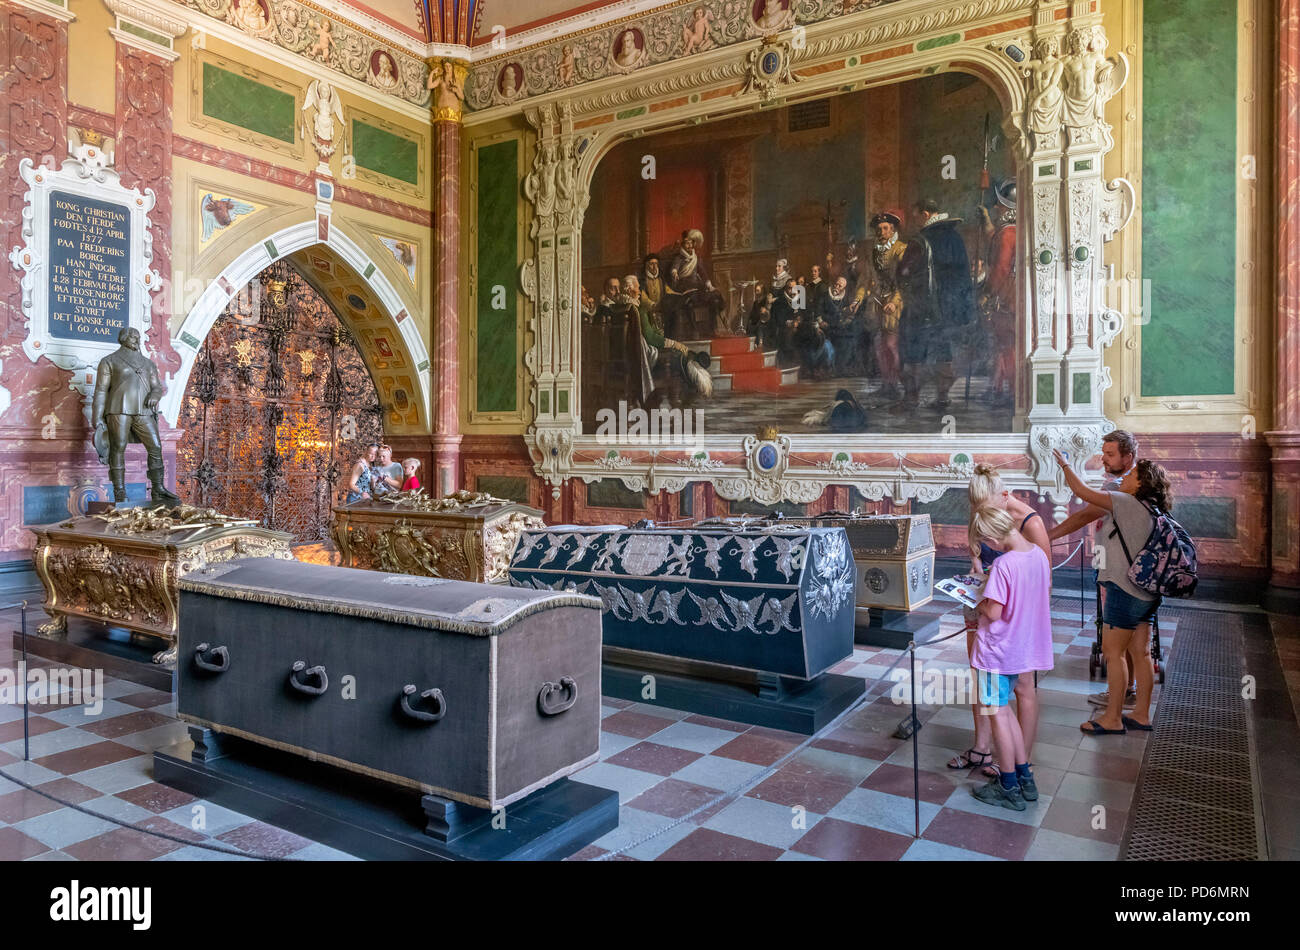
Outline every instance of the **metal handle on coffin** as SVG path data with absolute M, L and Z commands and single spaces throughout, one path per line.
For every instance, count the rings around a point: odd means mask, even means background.
M 229 650 L 224 645 L 213 648 L 206 641 L 196 646 L 193 659 L 196 666 L 200 669 L 211 672 L 218 673 L 225 672 L 230 666 Z M 216 662 L 211 662 L 207 657 L 208 651 Z
M 321 665 L 309 668 L 304 660 L 294 661 L 289 678 L 290 684 L 296 690 L 308 695 L 322 695 L 328 690 L 328 679 L 325 668 Z M 319 677 L 319 686 L 313 686 L 303 681 L 300 676 L 304 678 Z
M 576 681 L 573 677 L 565 676 L 560 679 L 559 683 L 545 682 L 539 691 L 537 703 L 540 712 L 547 716 L 554 716 L 564 712 L 573 706 L 577 697 L 577 686 Z M 553 697 L 562 691 L 566 698 L 556 702 Z
M 419 699 L 424 700 L 431 700 L 436 707 L 436 711 L 430 712 L 414 708 L 410 703 L 410 698 L 416 694 L 417 690 L 416 686 L 408 684 L 403 689 L 400 701 L 400 707 L 403 713 L 412 719 L 424 723 L 436 722 L 443 718 L 447 708 L 445 699 L 440 689 L 434 688 L 419 693 Z

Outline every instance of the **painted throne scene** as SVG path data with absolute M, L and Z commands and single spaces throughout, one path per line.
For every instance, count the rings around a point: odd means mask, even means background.
M 1003 116 L 993 91 L 972 75 L 950 73 L 646 137 L 617 147 L 600 161 L 593 181 L 582 255 L 582 409 L 584 425 L 595 426 L 597 411 L 628 407 L 703 410 L 707 429 L 746 433 L 768 421 L 788 432 L 930 432 L 949 414 L 962 432 L 1001 432 L 1013 429 L 1017 380 L 1016 171 L 1001 129 Z

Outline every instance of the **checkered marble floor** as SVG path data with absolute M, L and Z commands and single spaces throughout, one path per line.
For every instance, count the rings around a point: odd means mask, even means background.
M 1053 603 L 1056 669 L 1040 678 L 1041 717 L 1033 758 L 1041 798 L 1022 814 L 983 805 L 969 795 L 979 776 L 945 768 L 948 758 L 972 744 L 970 707 L 931 704 L 918 709 L 921 838 L 914 838 L 912 741 L 892 737 L 908 709 L 891 699 L 892 680 L 875 686 L 874 699 L 791 755 L 809 737 L 605 697 L 599 760 L 574 778 L 619 791 L 620 827 L 570 858 L 631 860 L 1064 859 L 1113 860 L 1123 834 L 1146 740 L 1143 735 L 1088 737 L 1077 726 L 1092 716 L 1085 695 L 1102 688 L 1088 677 L 1088 657 L 1094 634 L 1089 607 L 1086 627 L 1080 628 L 1077 600 Z M 152 781 L 151 752 L 186 737 L 170 695 L 108 677 L 101 711 L 88 716 L 79 696 L 62 691 L 31 714 L 31 761 L 23 762 L 22 709 L 0 704 L 0 769 L 83 809 L 127 823 L 127 827 L 65 807 L 0 777 L 0 860 L 245 860 L 241 855 L 285 857 L 300 860 L 349 860 L 352 856 Z M 899 651 L 860 647 L 833 671 L 876 681 L 899 656 Z M 966 669 L 963 636 L 918 651 L 923 677 L 933 669 Z M 6 637 L 0 644 L 0 667 L 14 668 L 16 659 Z M 944 614 L 940 636 L 960 629 L 960 613 Z M 1166 646 L 1177 631 L 1172 614 L 1160 627 Z M 17 612 L 0 613 L 4 631 L 17 627 Z M 238 852 L 231 856 L 194 845 L 209 844 Z M 172 841 L 136 829 L 162 832 L 182 840 Z M 741 794 L 727 796 L 754 780 Z

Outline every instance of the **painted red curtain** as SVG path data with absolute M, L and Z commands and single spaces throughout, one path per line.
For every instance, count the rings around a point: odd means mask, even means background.
M 697 228 L 705 233 L 706 248 L 712 245 L 714 237 L 706 232 L 709 226 L 708 207 L 709 170 L 703 167 L 678 166 L 658 168 L 656 177 L 647 181 L 645 212 L 648 248 L 657 251 L 678 240 L 686 228 Z

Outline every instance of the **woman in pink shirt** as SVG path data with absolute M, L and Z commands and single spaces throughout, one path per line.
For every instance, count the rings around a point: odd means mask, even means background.
M 1022 730 L 1009 704 L 1020 674 L 1052 668 L 1053 662 L 1050 633 L 1050 603 L 1051 569 L 1047 556 L 1018 530 L 1016 519 L 1005 509 L 986 504 L 972 511 L 969 536 L 973 552 L 982 542 L 1002 552 L 991 565 L 981 601 L 977 609 L 978 622 L 971 657 L 982 714 L 991 716 L 995 762 L 999 776 L 972 791 L 975 797 L 985 803 L 1021 811 L 1038 798 Z

